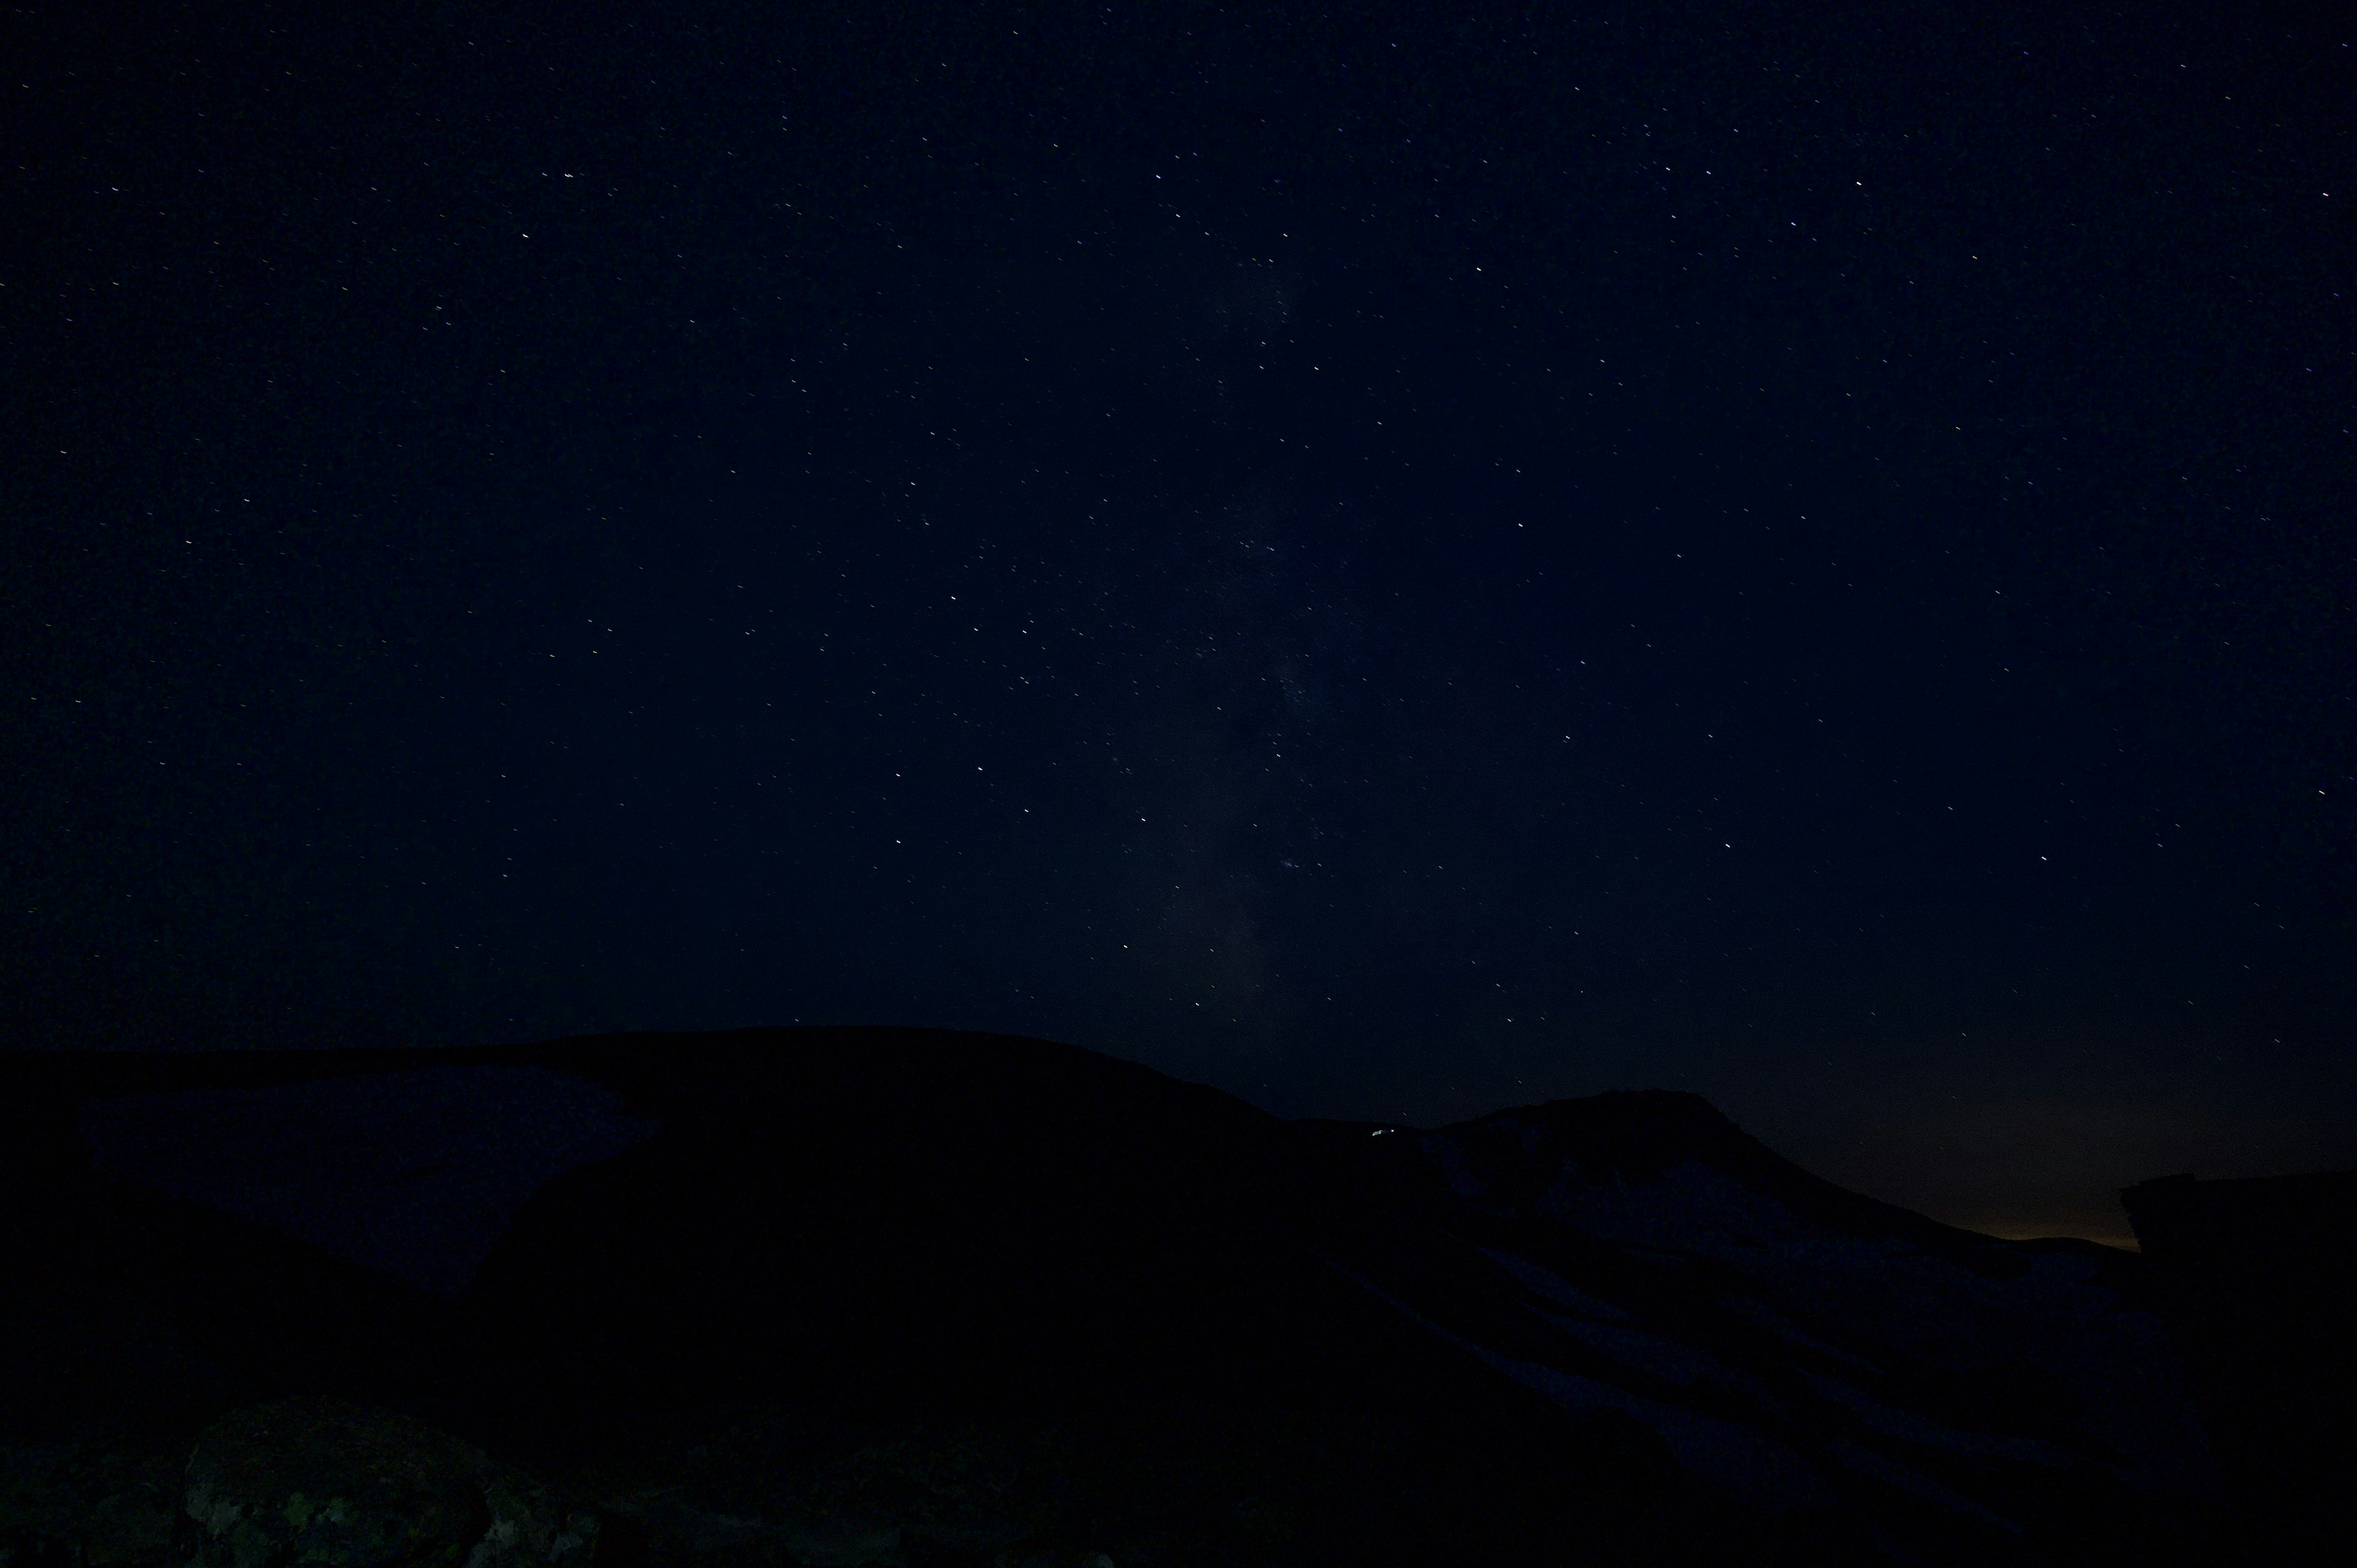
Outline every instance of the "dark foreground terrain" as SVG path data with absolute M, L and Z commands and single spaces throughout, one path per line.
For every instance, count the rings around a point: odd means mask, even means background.
M 2150 1264 L 2092 1244 L 1995 1241 L 1843 1191 L 1782 1161 L 1692 1095 L 1628 1092 L 1522 1109 L 1435 1131 L 1278 1121 L 1221 1093 L 1085 1050 L 1025 1039 L 893 1029 L 786 1029 L 412 1052 L 2 1056 L 0 1564 L 135 1568 L 199 1559 L 216 1568 L 852 1563 L 2168 1563 L 2216 1561 L 2238 1537 Z

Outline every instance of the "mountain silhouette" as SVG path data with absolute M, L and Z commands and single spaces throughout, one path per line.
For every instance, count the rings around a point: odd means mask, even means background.
M 543 1473 L 586 1477 L 712 1447 L 712 1434 L 760 1429 L 775 1467 L 954 1430 L 1017 1447 L 1076 1539 L 1120 1543 L 1114 1561 L 2012 1563 L 2192 1562 L 2222 1526 L 2211 1451 L 2146 1262 L 2081 1241 L 2002 1242 L 1847 1192 L 1784 1161 L 1692 1094 L 1623 1092 L 1504 1111 L 1438 1130 L 1275 1118 L 1223 1093 L 1074 1047 L 1003 1036 L 888 1028 L 791 1028 L 414 1051 L 0 1056 L 7 1136 L 5 1235 L 12 1423 L 32 1436 L 78 1422 L 176 1444 L 233 1404 L 298 1394 L 361 1400 L 426 1421 Z M 664 1550 L 652 1525 L 603 1538 L 604 1568 Z

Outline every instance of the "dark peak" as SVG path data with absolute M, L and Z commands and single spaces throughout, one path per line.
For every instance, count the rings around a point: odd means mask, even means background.
M 1648 1090 L 1614 1091 L 1502 1111 L 1442 1129 L 1424 1143 L 1460 1192 L 1480 1191 L 1489 1205 L 1524 1209 L 1561 1183 L 1581 1187 L 1652 1180 L 1676 1167 L 1701 1164 L 1756 1193 L 1771 1197 L 1795 1214 L 1852 1234 L 1903 1237 L 1921 1245 L 1969 1250 L 2003 1249 L 2005 1245 L 1827 1182 L 1764 1145 L 1700 1095 L 1684 1091 Z
M 1765 1159 L 1782 1163 L 1699 1094 L 1664 1090 L 1620 1090 L 1503 1110 L 1441 1130 L 1479 1157 L 1506 1156 L 1512 1164 L 1544 1166 L 1551 1177 L 1568 1165 L 1588 1180 L 1651 1177 L 1673 1166 L 1695 1161 L 1724 1166 Z
M 1705 1097 L 1690 1091 L 1652 1089 L 1608 1091 L 1593 1095 L 1545 1102 L 1501 1113 L 1528 1116 L 1542 1124 L 1575 1136 L 1634 1133 L 1656 1137 L 1719 1139 L 1730 1134 L 1743 1136 L 1737 1125 Z
M 765 1115 L 771 1097 L 823 1095 L 869 1118 L 938 1118 L 963 1123 L 989 1115 L 1028 1122 L 1057 1116 L 1121 1114 L 1251 1124 L 1260 1132 L 1275 1126 L 1274 1119 L 1222 1090 L 1176 1079 L 1137 1062 L 1072 1045 L 1025 1036 L 946 1029 L 872 1026 L 795 1026 L 698 1032 L 616 1034 L 489 1049 L 499 1059 L 526 1059 L 575 1071 L 620 1093 L 644 1113 L 687 1112 L 720 1118 Z

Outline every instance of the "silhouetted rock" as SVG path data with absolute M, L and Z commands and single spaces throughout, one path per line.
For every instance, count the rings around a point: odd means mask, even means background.
M 2204 1182 L 2182 1175 L 2147 1181 L 2121 1194 L 2146 1255 L 2168 1286 L 2170 1309 L 2244 1523 L 2237 1543 L 2244 1560 L 2263 1563 L 2341 1562 L 2357 1534 L 2357 1352 L 2352 1352 L 2351 1323 L 2357 1313 L 2357 1171 Z
M 2076 1242 L 2007 1243 L 1955 1230 L 1833 1187 L 1779 1159 L 1692 1095 L 1614 1095 L 1506 1112 L 1435 1132 L 1276 1120 L 1221 1093 L 1068 1046 L 931 1031 L 803 1029 L 617 1036 L 460 1051 L 0 1058 L 16 1133 L 0 1305 L 45 1337 L 24 1358 L 27 1433 L 101 1418 L 130 1445 L 183 1444 L 225 1411 L 303 1395 L 363 1402 L 447 1433 L 504 1476 L 540 1477 L 525 1536 L 574 1509 L 601 1521 L 597 1568 L 673 1563 L 1425 1563 L 1682 1562 L 2167 1562 L 2200 1558 L 2210 1462 L 2138 1258 Z M 113 1340 L 146 1346 L 147 1373 L 108 1371 Z

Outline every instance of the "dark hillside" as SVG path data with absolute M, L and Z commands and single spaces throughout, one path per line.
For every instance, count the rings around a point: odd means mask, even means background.
M 2076 1243 L 2002 1243 L 1843 1191 L 1780 1159 L 1695 1096 L 1625 1093 L 1511 1111 L 1438 1131 L 1279 1121 L 1224 1094 L 1075 1047 L 1010 1037 L 876 1028 L 624 1036 L 450 1051 L 9 1057 L 8 1298 L 16 1441 L 95 1431 L 165 1454 L 230 1408 L 298 1393 L 350 1399 L 416 1416 L 596 1502 L 611 1522 L 600 1553 L 708 1556 L 716 1518 L 755 1530 L 779 1563 L 823 1558 L 779 1543 L 845 1474 L 866 1476 L 875 1562 L 919 1561 L 935 1538 L 1044 1563 L 1093 1541 L 1120 1562 L 1555 1562 L 1570 1541 L 1593 1561 L 2169 1561 L 2209 1519 L 2209 1455 L 2136 1258 Z M 909 1498 L 955 1495 L 991 1517 L 951 1529 Z M 681 1524 L 653 1500 L 709 1494 L 705 1525 Z

